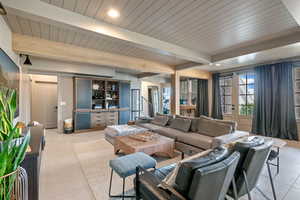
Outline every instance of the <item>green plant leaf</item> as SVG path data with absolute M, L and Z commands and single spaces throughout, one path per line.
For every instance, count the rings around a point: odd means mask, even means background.
M 18 154 L 17 155 L 15 160 L 14 169 L 18 169 L 17 168 L 21 163 L 24 159 L 28 145 L 29 145 L 30 137 L 30 133 L 28 133 L 25 137 L 23 141 L 22 145 L 19 146 Z
M 12 122 L 13 124 L 13 122 L 9 120 L 8 116 L 3 112 L 2 115 L 2 119 L 5 123 L 5 124 L 8 129 L 8 131 L 12 131 L 13 127 Z
M 8 114 L 8 119 L 9 117 L 10 121 L 13 121 L 17 105 L 17 100 L 16 91 L 14 90 L 9 90 L 8 94 L 8 98 L 7 102 L 8 102 L 7 106 L 8 106 L 7 112 Z
M 5 175 L 7 164 L 8 157 L 8 153 L 6 152 L 1 152 L 0 157 L 0 164 L 1 162 L 0 169 L 0 177 Z

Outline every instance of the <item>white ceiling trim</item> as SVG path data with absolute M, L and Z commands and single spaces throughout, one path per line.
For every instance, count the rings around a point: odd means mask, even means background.
M 298 24 L 299 26 L 300 24 L 300 1 L 298 0 L 281 0 L 286 7 L 287 9 L 296 21 Z
M 28 0 L 24 1 L 16 0 L 2 0 L 3 5 L 7 9 L 9 13 L 21 16 L 30 18 L 38 21 L 45 20 L 50 20 L 54 25 L 58 23 L 73 27 L 79 28 L 79 29 L 93 33 L 104 35 L 118 39 L 134 43 L 144 48 L 154 50 L 162 54 L 172 55 L 177 57 L 183 59 L 195 62 L 208 63 L 210 62 L 210 56 L 205 54 L 201 53 L 176 45 L 153 38 L 145 35 L 127 30 L 114 25 L 103 22 L 54 6 L 43 2 L 39 0 Z

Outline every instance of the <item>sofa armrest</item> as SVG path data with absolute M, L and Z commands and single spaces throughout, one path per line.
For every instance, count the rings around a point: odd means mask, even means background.
M 213 148 L 214 148 L 218 147 L 222 145 L 231 143 L 237 140 L 242 137 L 248 136 L 249 134 L 249 132 L 243 131 L 237 131 L 239 130 L 236 131 L 232 133 L 231 133 L 216 137 L 213 138 L 212 147 Z

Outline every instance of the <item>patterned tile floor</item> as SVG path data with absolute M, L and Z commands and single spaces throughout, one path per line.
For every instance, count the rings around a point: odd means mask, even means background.
M 68 135 L 60 134 L 55 130 L 46 130 L 46 139 L 47 143 L 43 156 L 41 172 L 40 199 L 43 200 L 104 200 L 108 199 L 108 185 L 110 170 L 109 172 L 108 161 L 114 157 L 112 146 L 103 139 L 103 132 L 93 132 Z M 281 154 L 281 170 L 279 175 L 275 177 L 275 184 L 279 200 L 300 200 L 300 148 L 296 148 L 299 144 L 293 142 L 292 147 L 289 146 L 282 149 Z M 259 181 L 258 186 L 266 195 L 272 199 L 272 195 L 266 168 L 264 170 Z M 114 175 L 114 192 L 120 191 L 121 185 L 120 179 Z M 254 200 L 264 200 L 265 198 L 256 189 L 252 193 Z M 170 160 L 164 160 L 158 163 L 162 166 L 175 161 L 180 157 Z M 129 190 L 132 185 L 128 179 L 127 189 Z M 247 196 L 240 199 L 246 200 Z M 275 168 L 272 170 L 275 172 Z

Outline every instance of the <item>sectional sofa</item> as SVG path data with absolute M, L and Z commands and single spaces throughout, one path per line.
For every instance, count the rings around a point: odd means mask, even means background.
M 152 119 L 141 119 L 136 121 L 136 125 L 150 130 L 164 136 L 175 139 L 175 149 L 185 154 L 191 155 L 205 150 L 215 148 L 220 146 L 224 144 L 230 143 L 242 137 L 249 135 L 249 132 L 240 131 L 236 130 L 237 124 L 235 121 L 221 120 L 210 118 L 205 116 L 201 116 L 198 118 L 192 118 L 188 117 L 167 115 L 158 114 Z

